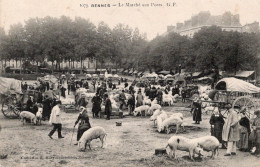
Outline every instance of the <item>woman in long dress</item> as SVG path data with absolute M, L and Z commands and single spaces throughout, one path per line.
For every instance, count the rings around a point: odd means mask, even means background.
M 220 113 L 218 109 L 215 109 L 210 119 L 211 129 L 211 135 L 216 137 L 222 145 L 222 148 L 225 148 L 224 143 L 222 140 L 222 132 L 224 123 L 225 123 L 223 115 Z
M 201 114 L 201 103 L 198 99 L 197 97 L 196 97 L 193 102 L 193 121 L 195 121 L 195 124 L 200 124 L 200 121 L 202 121 Z
M 250 123 L 249 119 L 245 116 L 246 109 L 243 109 L 240 111 L 241 115 L 241 119 L 239 121 L 240 127 L 239 131 L 240 135 L 240 139 L 237 144 L 237 146 L 240 150 L 241 151 L 248 151 L 248 141 L 250 129 Z
M 87 113 L 87 109 L 86 108 L 81 106 L 80 109 L 81 112 L 80 113 L 74 125 L 74 127 L 79 123 L 77 134 L 77 142 L 79 141 L 84 132 L 88 130 L 90 127 L 91 129 L 90 121 L 89 123 L 89 118 Z M 74 144 L 77 145 L 77 143 Z

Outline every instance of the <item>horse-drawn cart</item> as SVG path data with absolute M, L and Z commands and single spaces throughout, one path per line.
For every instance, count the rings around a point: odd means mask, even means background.
M 225 109 L 225 105 L 227 104 L 231 104 L 233 109 L 238 112 L 242 109 L 246 109 L 246 115 L 249 119 L 253 118 L 254 112 L 257 108 L 260 108 L 260 88 L 255 86 L 254 85 L 239 79 L 233 78 L 225 78 L 218 81 L 213 92 L 213 101 L 210 102 L 213 103 L 218 103 L 218 105 L 221 110 Z M 224 112 L 223 115 L 226 115 L 226 112 Z
M 19 110 L 18 102 L 20 101 L 22 93 L 21 86 L 21 81 L 14 79 L 10 78 L 6 78 L 0 77 L 0 96 L 1 106 L 1 110 L 4 116 L 8 118 L 18 118 L 20 113 L 20 108 Z

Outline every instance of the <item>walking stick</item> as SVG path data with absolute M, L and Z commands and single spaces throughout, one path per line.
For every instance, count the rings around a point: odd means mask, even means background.
M 73 136 L 74 134 L 75 127 L 74 125 L 73 132 L 70 143 L 71 146 Z

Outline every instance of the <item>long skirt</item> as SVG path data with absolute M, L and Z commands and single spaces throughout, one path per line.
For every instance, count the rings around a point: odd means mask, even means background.
M 240 130 L 240 139 L 237 143 L 237 147 L 241 149 L 247 149 L 248 147 L 248 137 L 249 137 L 247 128 L 243 127 L 245 126 L 239 126 L 241 127 Z

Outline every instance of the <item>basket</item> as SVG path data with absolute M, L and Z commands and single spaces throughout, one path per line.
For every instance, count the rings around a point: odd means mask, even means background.
M 122 126 L 122 122 L 116 122 L 116 126 Z

